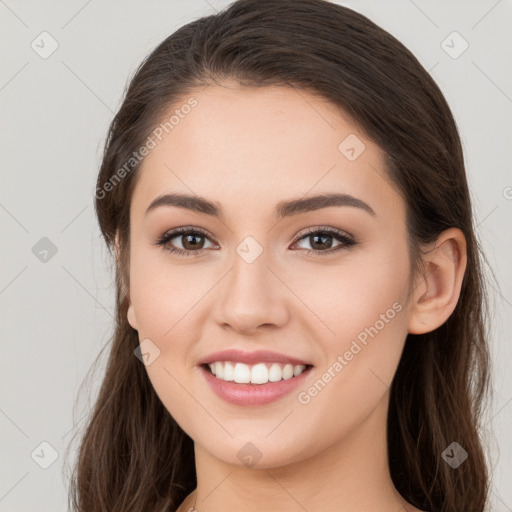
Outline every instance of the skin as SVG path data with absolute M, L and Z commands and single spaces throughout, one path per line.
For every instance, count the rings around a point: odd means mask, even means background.
M 330 511 L 418 511 L 400 496 L 391 482 L 387 458 L 386 423 L 390 386 L 408 333 L 430 332 L 446 321 L 456 306 L 466 265 L 465 238 L 458 228 L 445 231 L 425 256 L 425 273 L 412 280 L 406 238 L 405 203 L 385 174 L 382 150 L 327 101 L 287 87 L 246 88 L 229 82 L 191 91 L 198 104 L 147 156 L 133 194 L 130 212 L 129 321 L 142 341 L 149 338 L 161 353 L 146 369 L 152 384 L 165 407 L 194 442 L 198 487 L 181 505 L 178 512 L 194 509 L 206 512 L 231 510 Z M 266 349 L 298 357 L 315 365 L 305 384 L 278 401 L 262 406 L 244 407 L 224 402 L 212 392 L 197 365 L 200 358 L 229 347 L 248 351 Z M 333 206 L 276 221 L 272 210 L 280 201 L 334 191 L 351 195 L 369 203 L 376 216 L 351 206 Z M 306 405 L 298 401 L 298 392 L 305 391 L 327 371 L 365 328 L 372 326 L 397 302 L 402 308 Z M 144 214 L 150 203 L 161 194 L 172 192 L 192 193 L 218 203 L 226 211 L 223 220 L 175 206 L 163 206 Z M 199 256 L 179 256 L 153 243 L 166 232 L 182 225 L 203 228 L 210 235 L 198 239 L 202 252 Z M 328 225 L 356 237 L 357 244 L 329 254 L 307 255 L 315 241 L 304 235 L 305 229 Z M 250 235 L 263 247 L 263 253 L 249 265 L 235 250 Z M 337 147 L 351 133 L 365 143 L 365 150 L 352 162 Z M 262 454 L 255 466 L 245 466 L 236 455 L 250 441 Z M 168 245 L 191 250 L 186 237 L 177 236 Z M 332 248 L 341 242 L 332 237 Z

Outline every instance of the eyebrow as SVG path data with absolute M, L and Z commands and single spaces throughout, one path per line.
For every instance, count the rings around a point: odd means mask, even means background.
M 274 216 L 279 220 L 283 218 L 321 209 L 335 206 L 339 207 L 344 206 L 359 208 L 365 211 L 371 215 L 376 216 L 375 211 L 367 203 L 362 200 L 347 194 L 335 193 L 317 195 L 305 198 L 294 199 L 280 202 L 276 205 L 274 212 Z M 200 196 L 181 193 L 170 193 L 159 196 L 153 200 L 147 209 L 145 215 L 159 207 L 168 206 L 178 207 L 219 218 L 224 218 L 224 212 L 220 203 L 210 201 Z

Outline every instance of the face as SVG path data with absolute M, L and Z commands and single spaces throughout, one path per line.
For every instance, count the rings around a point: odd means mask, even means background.
M 252 443 L 259 453 L 258 467 L 274 467 L 304 460 L 342 443 L 365 425 L 368 435 L 384 428 L 389 389 L 408 330 L 407 294 L 410 284 L 404 201 L 385 176 L 382 151 L 328 102 L 286 87 L 249 88 L 226 84 L 194 90 L 190 95 L 197 103 L 147 155 L 133 194 L 130 213 L 129 321 L 152 356 L 146 367 L 151 382 L 165 407 L 187 434 L 209 455 L 226 463 L 242 465 L 241 453 Z M 272 385 L 265 403 L 231 401 L 218 395 L 209 382 L 214 378 L 201 364 L 211 353 L 235 348 L 245 353 L 265 350 L 308 363 L 307 372 Z M 164 199 L 148 210 L 155 199 L 171 194 L 185 194 L 214 203 L 197 211 Z M 284 203 L 330 194 L 345 195 L 345 199 L 323 204 L 308 202 L 285 208 Z M 241 386 L 229 396 L 244 396 L 249 386 L 262 388 L 268 384 L 230 384 L 230 388 Z M 288 386 L 283 395 L 272 395 L 284 382 Z M 178 228 L 187 228 L 184 233 L 172 233 Z

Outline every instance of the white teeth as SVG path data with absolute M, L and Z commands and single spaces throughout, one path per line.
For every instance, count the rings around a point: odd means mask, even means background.
M 293 377 L 294 375 L 294 366 L 290 364 L 286 364 L 282 371 L 282 376 L 284 380 L 287 380 Z
M 273 363 L 268 372 L 268 380 L 272 382 L 276 382 L 282 379 L 283 375 L 283 370 L 282 370 L 280 365 L 276 363 Z
M 236 363 L 235 369 L 234 372 L 234 381 L 238 383 L 247 383 L 251 382 L 251 369 L 246 365 L 242 363 Z
M 228 362 L 224 362 L 224 372 L 223 376 L 224 380 L 229 381 L 234 381 L 235 369 L 232 363 Z M 218 364 L 223 364 L 221 363 L 215 363 Z
M 224 375 L 224 366 L 222 363 L 218 362 L 216 362 L 215 365 L 215 374 L 219 379 L 223 379 Z
M 296 376 L 297 376 L 301 374 L 305 368 L 305 366 L 303 365 L 296 365 L 294 366 L 293 375 Z
M 302 373 L 305 369 L 307 365 L 298 365 L 274 363 L 260 363 L 251 366 L 240 362 L 234 363 L 228 361 L 224 362 L 217 361 L 208 365 L 213 375 L 222 380 L 227 381 L 232 381 L 239 383 L 265 384 L 269 382 L 276 382 L 282 380 L 287 380 Z
M 264 363 L 260 363 L 252 367 L 251 372 L 251 383 L 256 384 L 263 384 L 268 382 L 268 369 Z

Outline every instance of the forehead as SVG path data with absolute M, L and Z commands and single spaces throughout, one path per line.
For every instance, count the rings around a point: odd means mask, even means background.
M 391 207 L 400 215 L 402 206 L 400 197 L 388 180 L 384 171 L 382 150 L 355 127 L 334 105 L 303 90 L 278 86 L 255 88 L 229 84 L 221 86 L 212 86 L 191 90 L 190 94 L 170 108 L 162 117 L 163 124 L 176 112 L 173 125 L 160 141 L 155 138 L 156 145 L 145 158 L 132 199 L 132 212 L 140 216 L 155 197 L 168 192 L 178 191 L 196 194 L 221 203 L 229 215 L 230 205 L 238 215 L 241 209 L 270 208 L 284 199 L 320 193 L 340 192 L 353 195 L 371 204 L 376 211 Z M 179 110 L 191 97 L 196 103 L 195 107 Z M 346 153 L 350 146 L 355 148 L 357 158 L 353 159 L 354 152 Z

